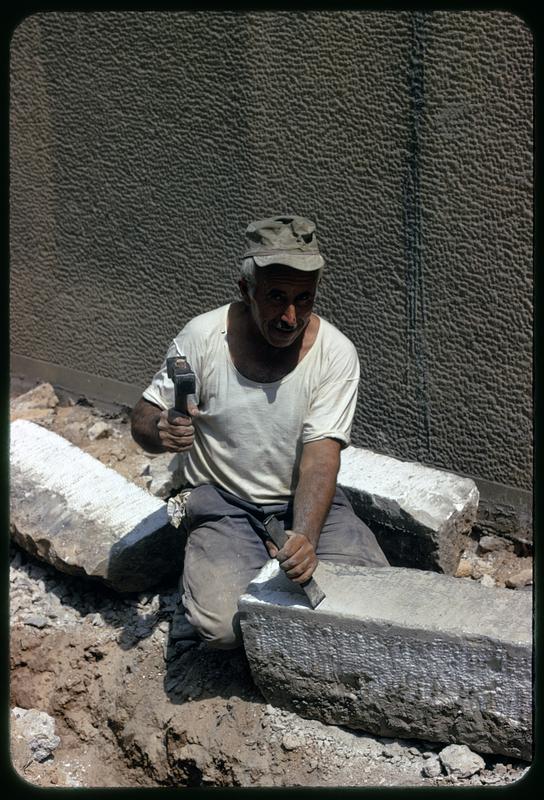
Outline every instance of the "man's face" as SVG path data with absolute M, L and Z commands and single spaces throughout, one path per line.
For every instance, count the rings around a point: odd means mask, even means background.
M 256 268 L 256 285 L 252 294 L 245 293 L 242 280 L 241 286 L 245 299 L 249 304 L 253 320 L 262 336 L 270 345 L 280 348 L 288 347 L 302 334 L 310 319 L 315 298 L 319 271 L 305 272 L 282 265 L 271 265 L 264 268 Z

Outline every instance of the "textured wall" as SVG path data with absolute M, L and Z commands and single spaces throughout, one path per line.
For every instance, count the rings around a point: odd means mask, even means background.
M 236 297 L 235 276 L 247 221 L 270 213 L 295 211 L 316 218 L 328 266 L 317 310 L 345 331 L 358 346 L 363 371 L 353 443 L 521 488 L 530 488 L 531 418 L 532 34 L 517 17 L 502 13 L 317 12 L 46 13 L 27 18 L 14 33 L 11 51 L 11 230 L 12 352 L 144 387 L 171 338 L 192 315 Z

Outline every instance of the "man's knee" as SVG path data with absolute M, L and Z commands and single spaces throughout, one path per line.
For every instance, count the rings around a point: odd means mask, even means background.
M 211 648 L 227 650 L 242 647 L 242 640 L 238 613 L 221 615 L 216 613 L 209 613 L 202 609 L 198 609 L 184 597 L 186 605 L 186 617 L 201 639 Z
M 341 501 L 332 508 L 318 544 L 318 556 L 321 560 L 339 563 L 349 563 L 360 566 L 383 567 L 390 565 L 374 534 L 370 529 L 354 512 L 349 501 L 341 494 Z

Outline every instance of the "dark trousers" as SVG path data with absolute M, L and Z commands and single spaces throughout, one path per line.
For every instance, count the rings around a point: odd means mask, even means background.
M 214 647 L 225 649 L 235 648 L 242 643 L 237 606 L 238 599 L 270 557 L 262 539 L 264 531 L 263 520 L 269 514 L 274 513 L 288 531 L 292 526 L 293 503 L 257 505 L 239 498 L 213 485 L 202 485 L 192 490 L 187 501 L 185 523 L 188 533 L 182 581 L 183 599 L 187 618 L 204 640 Z M 337 488 L 329 513 L 325 521 L 316 549 L 317 556 L 321 561 L 367 566 L 387 566 L 388 562 L 371 531 L 355 514 L 343 490 Z

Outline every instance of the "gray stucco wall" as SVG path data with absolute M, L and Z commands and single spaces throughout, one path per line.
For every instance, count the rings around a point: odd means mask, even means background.
M 192 316 L 237 296 L 235 277 L 246 224 L 252 219 L 290 210 L 315 218 L 328 265 L 317 310 L 353 339 L 360 353 L 362 376 L 353 436 L 354 444 L 522 489 L 531 489 L 532 237 L 532 35 L 521 19 L 503 12 L 265 12 L 46 13 L 26 18 L 14 33 L 11 50 L 11 345 L 15 363 L 46 374 L 48 366 L 121 383 L 133 395 L 149 381 L 174 333 Z

